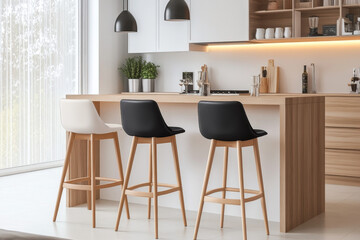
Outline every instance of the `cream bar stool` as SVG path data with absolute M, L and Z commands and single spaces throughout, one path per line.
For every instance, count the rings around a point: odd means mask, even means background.
M 120 220 L 123 206 L 126 195 L 142 197 L 148 198 L 148 218 L 150 219 L 151 198 L 155 199 L 154 200 L 155 236 L 156 240 L 158 237 L 158 197 L 167 194 L 175 192 L 179 192 L 179 197 L 182 213 L 184 225 L 187 226 L 182 187 L 176 140 L 175 135 L 186 132 L 185 130 L 179 127 L 168 127 L 162 116 L 159 108 L 156 102 L 151 100 L 121 100 L 121 117 L 124 130 L 128 135 L 133 136 L 133 140 L 122 193 L 115 230 L 118 230 Z M 166 184 L 158 183 L 157 178 L 157 144 L 171 143 L 174 161 L 177 184 Z M 135 185 L 135 186 L 128 187 L 129 180 L 136 150 L 138 144 L 149 144 L 150 148 L 149 171 L 149 182 Z M 148 186 L 148 191 L 146 192 L 135 191 L 135 189 Z M 158 187 L 164 187 L 169 188 L 166 190 L 158 191 Z
M 206 138 L 211 140 L 211 145 L 206 170 L 199 209 L 195 227 L 194 239 L 197 238 L 204 202 L 218 203 L 222 204 L 220 224 L 223 228 L 225 204 L 241 205 L 242 215 L 243 239 L 247 240 L 246 224 L 245 203 L 259 199 L 261 199 L 266 230 L 267 235 L 269 235 L 268 223 L 263 182 L 257 138 L 268 134 L 265 131 L 252 128 L 249 122 L 242 104 L 239 102 L 219 102 L 201 101 L 198 105 L 199 128 L 202 135 Z M 259 190 L 252 190 L 244 189 L 242 148 L 252 146 L 254 151 L 258 182 L 259 186 Z M 213 189 L 208 191 L 207 188 L 215 151 L 216 147 L 225 147 L 223 178 L 222 188 Z M 238 161 L 239 188 L 233 188 L 227 187 L 228 148 L 237 148 Z M 226 199 L 226 193 L 227 191 L 240 193 L 240 199 Z M 217 192 L 222 192 L 222 197 L 218 198 L 210 195 Z M 245 193 L 253 195 L 245 199 Z
M 64 188 L 87 191 L 88 209 L 92 209 L 92 218 L 94 229 L 96 225 L 95 214 L 96 191 L 100 189 L 123 185 L 123 179 L 124 179 L 117 131 L 121 130 L 122 128 L 120 124 L 108 124 L 104 123 L 98 114 L 94 105 L 90 100 L 75 100 L 63 99 L 60 101 L 61 121 L 62 125 L 69 134 L 67 150 L 62 174 L 58 194 L 53 220 L 55 223 L 63 190 Z M 115 148 L 120 179 L 116 179 L 100 177 L 96 177 L 96 166 L 94 162 L 94 141 L 104 140 L 105 139 L 113 139 Z M 87 166 L 87 177 L 82 177 L 65 181 L 65 177 L 69 167 L 70 156 L 75 139 L 82 140 L 86 140 L 88 143 L 89 150 Z M 127 200 L 125 197 L 127 217 L 130 218 L 129 210 Z M 97 185 L 96 181 L 110 182 Z M 78 184 L 82 182 L 88 182 L 88 185 Z

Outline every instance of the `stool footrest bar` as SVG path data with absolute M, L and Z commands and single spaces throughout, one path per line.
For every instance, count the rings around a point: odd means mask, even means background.
M 149 182 L 145 183 L 143 183 L 132 186 L 127 188 L 125 192 L 126 195 L 141 197 L 153 198 L 154 196 L 153 192 L 149 192 L 135 191 L 135 189 L 146 187 L 153 186 L 153 184 Z M 156 185 L 159 187 L 164 187 L 169 188 L 169 189 L 157 192 L 157 195 L 160 196 L 172 193 L 180 190 L 182 189 L 178 186 L 170 184 L 164 184 L 160 183 Z
M 70 180 L 64 182 L 63 187 L 64 188 L 66 188 L 74 190 L 91 191 L 91 185 L 89 184 L 78 184 L 81 182 L 90 181 L 90 178 L 88 177 L 81 177 L 83 178 L 78 178 Z M 112 182 L 110 183 L 103 184 L 97 185 L 96 184 L 95 189 L 100 189 L 113 187 L 124 184 L 123 183 L 123 181 L 118 179 L 106 178 L 100 177 L 96 177 L 95 180 L 98 181 L 103 181 Z
M 235 192 L 240 192 L 239 188 L 231 188 L 225 187 L 227 188 L 219 188 L 211 190 L 207 192 L 206 193 L 204 199 L 205 202 L 210 202 L 224 204 L 237 205 L 241 205 L 241 203 L 240 199 L 230 199 L 208 196 L 210 195 L 217 192 L 222 192 L 226 191 Z M 244 203 L 249 202 L 262 198 L 264 195 L 264 194 L 257 190 L 245 189 L 244 192 L 250 194 L 255 194 L 255 195 L 244 199 Z

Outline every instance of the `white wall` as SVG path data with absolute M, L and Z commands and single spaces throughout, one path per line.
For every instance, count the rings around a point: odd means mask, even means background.
M 88 93 L 93 94 L 101 93 L 102 94 L 107 94 L 118 93 L 122 91 L 123 84 L 122 83 L 124 80 L 118 69 L 128 55 L 127 50 L 127 34 L 114 32 L 114 28 L 115 20 L 122 10 L 122 1 L 116 0 L 109 0 L 103 1 L 97 0 L 89 1 L 88 30 L 88 63 Z
M 88 94 L 99 94 L 99 0 L 94 0 L 92 1 L 88 1 L 88 64 L 87 68 L 88 72 Z
M 115 20 L 122 10 L 122 1 L 116 0 L 107 0 L 105 1 L 100 1 L 100 27 L 99 31 L 100 35 L 99 59 L 100 89 L 100 93 L 105 94 L 118 93 L 122 91 L 123 82 L 124 80 L 118 69 L 126 58 L 128 57 L 127 34 L 125 33 L 118 33 L 114 32 L 114 28 Z
M 145 55 L 146 59 L 151 60 L 160 65 L 160 74 L 156 82 L 156 91 L 180 91 L 178 83 L 183 71 L 195 72 L 196 79 L 196 72 L 200 70 L 201 65 L 206 64 L 210 67 L 210 80 L 213 89 L 249 89 L 251 76 L 259 74 L 261 65 L 266 65 L 268 59 L 275 59 L 275 64 L 281 67 L 280 78 L 281 92 L 301 93 L 301 76 L 304 64 L 310 66 L 310 63 L 315 63 L 317 70 L 318 88 L 319 92 L 348 92 L 349 89 L 347 85 L 350 81 L 353 67 L 360 67 L 360 41 L 351 41 L 347 42 L 331 42 L 278 44 L 235 46 L 210 47 L 208 52 L 163 53 L 149 54 Z

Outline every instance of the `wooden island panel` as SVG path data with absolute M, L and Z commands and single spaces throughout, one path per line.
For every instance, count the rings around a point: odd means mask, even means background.
M 202 97 L 197 95 L 163 94 L 146 94 L 141 94 L 92 95 L 68 95 L 67 98 L 74 99 L 89 99 L 93 101 L 95 105 L 99 107 L 99 103 L 115 102 L 119 102 L 123 99 L 152 99 L 159 103 L 176 104 L 197 104 L 200 100 L 217 101 L 239 101 L 245 105 L 274 106 L 278 106 L 280 110 L 280 231 L 287 232 L 299 225 L 320 214 L 325 210 L 325 103 L 325 97 L 312 95 L 266 95 L 258 97 L 251 97 L 248 95 L 227 95 Z M 80 163 L 71 165 L 70 172 L 83 174 L 84 170 L 76 170 L 82 168 L 86 169 L 85 145 L 79 146 L 73 150 L 75 156 L 82 155 Z M 74 206 L 78 204 L 86 202 L 86 193 L 79 192 L 75 194 L 69 189 L 68 206 Z M 76 177 L 72 174 L 71 177 Z

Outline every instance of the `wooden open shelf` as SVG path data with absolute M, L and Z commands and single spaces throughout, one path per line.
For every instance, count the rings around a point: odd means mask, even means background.
M 304 8 L 296 8 L 295 11 L 307 12 L 308 11 L 323 11 L 335 9 L 340 9 L 340 6 L 320 6 L 320 7 Z
M 280 9 L 278 10 L 263 10 L 255 11 L 255 14 L 261 15 L 270 14 L 288 13 L 292 14 L 290 13 L 292 13 L 292 9 Z
M 309 37 L 290 38 L 286 39 L 285 38 L 279 39 L 273 39 L 255 40 L 257 39 L 250 40 L 250 43 L 277 43 L 296 42 L 312 42 L 331 41 L 339 41 L 356 40 L 360 40 L 360 35 L 356 36 L 329 36 Z
M 250 22 L 249 39 L 255 39 L 256 28 L 261 28 L 292 27 L 292 38 L 256 40 L 251 40 L 250 43 L 271 43 L 294 42 L 328 41 L 347 40 L 360 40 L 360 36 L 341 36 L 342 32 L 341 25 L 337 32 L 337 36 L 327 36 L 309 37 L 309 26 L 308 19 L 312 16 L 319 16 L 319 22 L 318 33 L 323 35 L 323 27 L 333 26 L 333 27 L 337 28 L 337 20 L 346 17 L 347 13 L 353 15 L 355 20 L 360 16 L 360 4 L 352 5 L 343 5 L 343 1 L 340 0 L 339 5 L 331 6 L 323 6 L 323 0 L 309 0 L 308 8 L 303 7 L 299 8 L 299 0 L 278 0 L 279 9 L 275 10 L 267 10 L 268 5 L 268 0 L 249 0 L 250 18 Z

